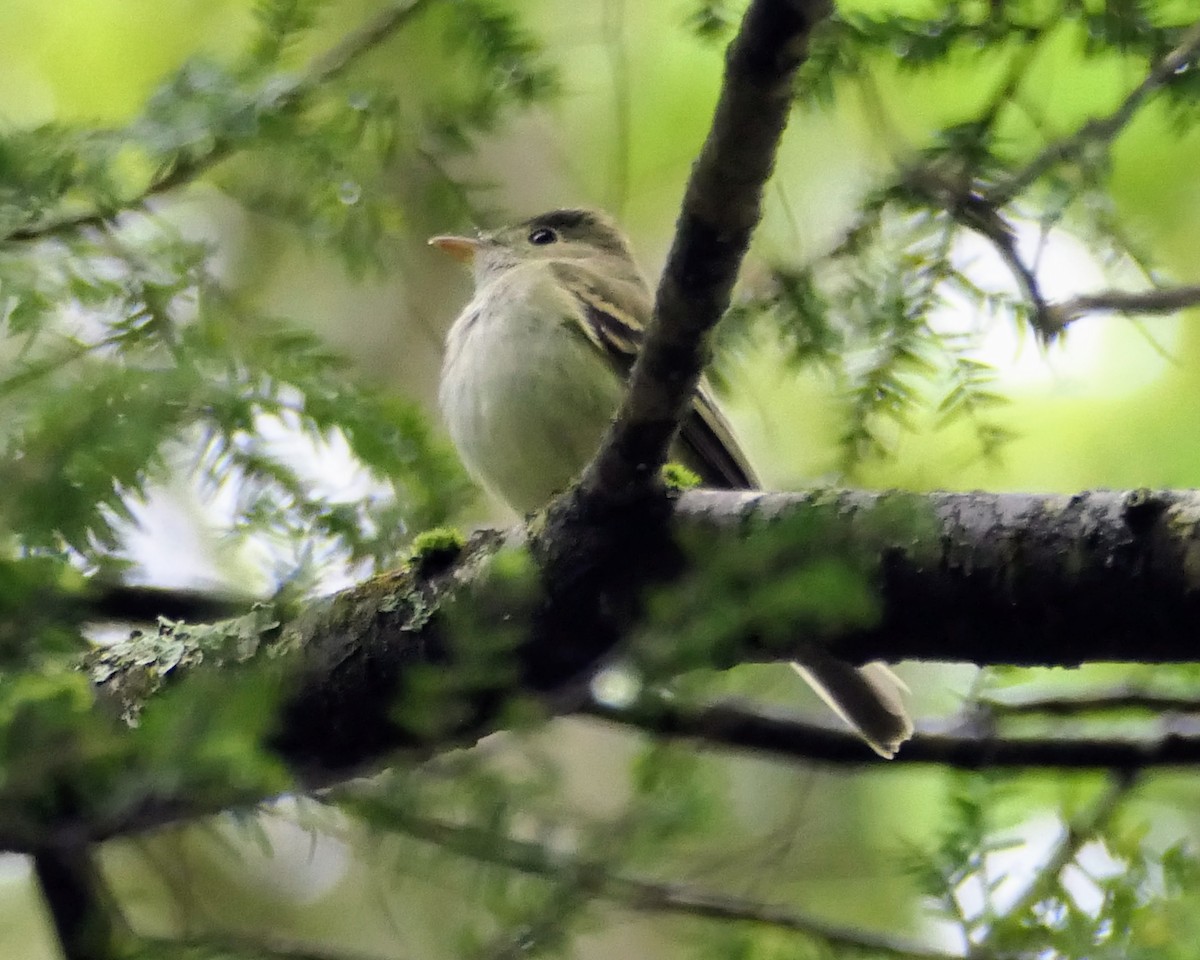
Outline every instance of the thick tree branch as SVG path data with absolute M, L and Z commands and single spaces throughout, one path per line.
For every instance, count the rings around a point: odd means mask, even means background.
M 821 532 L 827 556 L 865 548 L 874 554 L 881 611 L 874 623 L 833 625 L 824 637 L 830 650 L 852 661 L 914 658 L 993 664 L 998 651 L 1004 663 L 1029 666 L 1071 666 L 1088 661 L 1189 662 L 1200 658 L 1193 617 L 1200 614 L 1200 579 L 1196 565 L 1200 493 L 1138 490 L 1125 493 L 1098 491 L 1071 496 L 935 493 L 924 495 L 836 491 L 795 494 L 769 493 L 732 495 L 698 491 L 683 498 L 674 520 L 677 530 L 709 531 L 716 539 L 698 549 L 711 552 L 754 540 L 763 548 L 790 520 L 828 518 L 832 527 Z M 740 648 L 739 658 L 753 657 L 754 640 Z M 790 561 L 803 566 L 802 557 L 792 553 Z M 764 659 L 776 659 L 760 647 Z
M 299 108 L 312 91 L 343 73 L 350 65 L 385 41 L 434 1 L 432 0 L 407 0 L 387 6 L 313 60 L 305 71 L 296 79 L 272 94 L 272 109 L 281 114 Z M 166 167 L 137 195 L 126 199 L 118 206 L 59 215 L 13 230 L 0 238 L 0 242 L 38 240 L 90 227 L 101 227 L 122 211 L 140 208 L 149 200 L 192 182 L 236 152 L 245 141 L 215 136 L 205 152 L 190 155 Z
M 1195 630 L 1200 614 L 1195 556 L 1200 555 L 1200 492 L 1096 492 L 1073 497 L 981 494 L 879 494 L 829 491 L 804 494 L 692 492 L 681 498 L 663 533 L 672 550 L 647 535 L 617 568 L 587 569 L 588 603 L 561 605 L 545 594 L 543 579 L 525 551 L 524 533 L 480 535 L 459 557 L 420 557 L 409 567 L 318 602 L 282 622 L 268 609 L 230 623 L 141 638 L 97 655 L 89 668 L 107 703 L 127 718 L 153 706 L 165 684 L 234 682 L 242 670 L 261 670 L 274 679 L 280 705 L 268 745 L 301 784 L 325 786 L 395 759 L 399 751 L 418 757 L 471 741 L 501 726 L 512 697 L 537 698 L 551 714 L 577 712 L 588 702 L 587 680 L 617 647 L 655 683 L 691 669 L 794 659 L 815 642 L 848 659 L 936 659 L 988 664 L 1070 666 L 1089 661 L 1191 662 L 1200 659 Z M 937 761 L 959 766 L 1022 765 L 1141 767 L 1151 763 L 1191 763 L 1200 759 L 1196 737 L 1168 734 L 1151 743 L 1108 741 L 1008 743 L 923 736 L 904 748 L 900 762 Z M 114 810 L 102 802 L 54 832 L 78 840 L 104 838 L 266 797 L 281 788 L 274 782 L 259 786 L 238 782 L 191 795 L 148 796 Z M 794 727 L 757 721 L 726 729 L 686 728 L 680 718 L 675 734 L 837 762 L 863 758 L 861 744 L 829 735 L 823 747 L 797 750 Z M 815 616 L 805 605 L 807 577 L 831 577 L 864 596 L 864 614 L 848 620 Z M 764 621 L 752 593 L 762 570 L 795 583 L 800 606 Z M 738 609 L 731 631 L 700 647 L 678 643 L 722 610 Z M 621 598 L 650 590 L 688 602 L 653 606 L 674 611 L 665 623 Z M 28 849 L 42 839 L 29 824 L 1 840 L 10 848 Z M 674 565 L 639 564 L 667 552 Z M 656 731 L 673 735 L 662 719 Z
M 622 404 L 599 449 L 575 487 L 551 505 L 532 542 L 546 597 L 541 621 L 547 637 L 590 637 L 593 650 L 617 645 L 624 621 L 637 620 L 646 584 L 671 579 L 684 560 L 667 532 L 671 509 L 659 480 L 660 470 L 684 412 L 694 396 L 707 351 L 707 335 L 727 308 L 738 270 L 760 216 L 761 200 L 792 105 L 794 79 L 815 25 L 832 10 L 831 0 L 752 0 L 726 53 L 726 67 L 712 125 L 688 183 L 672 248 L 657 291 L 654 313 Z M 561 660 L 565 645 L 552 639 L 543 648 Z
M 792 104 L 794 75 L 806 55 L 810 31 L 833 9 L 830 0 L 753 0 L 726 55 L 726 72 L 711 128 L 688 183 L 674 242 L 658 287 L 653 322 L 631 378 L 630 387 L 616 420 L 580 483 L 584 498 L 612 498 L 655 482 L 681 417 L 692 396 L 706 358 L 707 335 L 727 308 L 739 267 L 760 216 L 761 199 Z

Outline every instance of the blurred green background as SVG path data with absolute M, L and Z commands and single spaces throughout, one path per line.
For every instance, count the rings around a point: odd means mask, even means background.
M 557 99 L 516 111 L 440 170 L 408 151 L 387 172 L 385 187 L 402 213 L 386 224 L 377 267 L 353 272 L 311 237 L 245 208 L 223 188 L 222 176 L 272 177 L 235 158 L 215 176 L 155 201 L 159 214 L 212 245 L 221 280 L 247 302 L 312 328 L 368 377 L 424 404 L 432 418 L 442 336 L 469 293 L 469 278 L 423 243 L 428 235 L 470 227 L 465 209 L 444 197 L 445 177 L 494 184 L 481 194 L 489 225 L 565 205 L 603 206 L 627 226 L 648 276 L 657 275 L 689 169 L 707 128 L 721 72 L 721 44 L 701 41 L 681 27 L 695 4 L 524 0 L 510 5 L 543 43 L 562 80 Z M 875 487 L 1069 491 L 1098 487 L 1200 487 L 1200 446 L 1190 441 L 1200 414 L 1200 364 L 1195 317 L 1083 317 L 1059 342 L 1045 346 L 1007 320 L 990 322 L 965 308 L 938 316 L 939 330 L 977 334 L 976 355 L 994 366 L 1008 403 L 990 414 L 1014 436 L 996 458 L 981 458 L 966 423 L 938 429 L 933 410 L 914 413 L 911 428 L 891 434 L 891 455 L 858 463 L 848 480 Z M 459 900 L 487 899 L 489 874 L 405 841 L 375 838 L 329 812 L 285 802 L 254 825 L 226 822 L 108 846 L 105 860 L 136 924 L 150 930 L 262 930 L 387 956 L 452 956 L 445 920 Z M 930 931 L 895 856 L 905 843 L 929 843 L 951 775 L 936 771 L 821 772 L 759 760 L 698 757 L 719 848 L 694 839 L 674 851 L 680 875 L 768 901 L 791 900 L 838 921 Z M 1009 52 L 978 49 L 922 73 L 903 70 L 898 56 L 877 58 L 870 82 L 841 85 L 833 102 L 795 111 L 743 280 L 753 292 L 772 263 L 818 258 L 839 242 L 867 194 L 930 142 L 936 130 L 973 115 L 1002 77 Z M 158 83 L 192 57 L 230 60 L 251 28 L 250 0 L 6 0 L 0 7 L 0 129 L 56 122 L 118 126 L 136 116 Z M 838 481 L 846 406 L 835 377 L 784 363 L 777 341 L 761 330 L 722 358 L 724 402 L 763 478 L 780 489 Z M 1110 188 L 1112 211 L 1145 252 L 1178 282 L 1200 281 L 1200 137 L 1152 103 L 1116 144 Z M 528 742 L 483 744 L 502 770 L 550 762 L 562 780 L 558 803 L 584 817 L 616 816 L 628 798 L 633 739 L 584 721 L 558 721 Z M 1109 54 L 1084 60 L 1078 34 L 1068 24 L 1031 63 L 1028 82 L 1049 130 L 1065 131 L 1112 106 L 1145 74 L 1143 61 Z M 787 939 L 760 938 L 751 955 L 684 923 L 612 910 L 597 913 L 579 941 L 581 956 L 666 955 L 710 949 L 719 955 L 790 956 Z M 401 103 L 454 96 L 457 75 L 441 58 L 437 22 L 421 22 L 353 68 L 392 89 Z M 1041 277 L 1053 298 L 1139 282 L 1129 265 L 1108 264 L 1067 222 L 1041 254 Z M 1026 777 L 1021 801 L 996 812 L 1024 842 L 1011 870 L 1026 871 L 1058 824 L 1038 803 L 1075 802 L 1095 792 L 1097 777 Z M 0 859 L 0 956 L 55 956 L 23 860 Z M 205 539 L 204 506 L 174 489 L 173 512 L 148 514 L 141 562 L 156 576 L 155 537 L 193 537 L 204 576 L 237 580 L 253 561 L 226 557 Z M 951 713 L 971 681 L 971 670 L 915 665 L 904 669 L 922 714 Z M 1151 831 L 1166 844 L 1196 829 L 1182 802 L 1195 800 L 1195 786 L 1183 777 L 1157 781 Z M 376 8 L 367 2 L 337 2 L 289 55 L 297 68 Z M 993 250 L 966 242 L 955 254 L 983 284 L 1012 289 Z M 783 704 L 805 696 L 789 674 L 755 668 L 741 682 Z M 512 521 L 500 506 L 480 501 L 461 518 L 465 524 Z M 930 11 L 939 4 L 858 1 L 839 9 Z M 1006 132 L 1014 149 L 1034 141 L 1034 127 L 1017 119 Z M 1018 230 L 1024 250 L 1037 247 L 1036 210 Z

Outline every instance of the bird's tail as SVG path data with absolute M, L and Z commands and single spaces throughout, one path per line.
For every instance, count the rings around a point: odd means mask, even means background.
M 840 717 L 855 729 L 875 752 L 886 759 L 893 758 L 901 744 L 912 736 L 913 725 L 903 702 L 903 694 L 909 691 L 901 679 L 884 663 L 876 661 L 856 667 L 816 649 L 801 662 L 792 663 L 793 668 Z

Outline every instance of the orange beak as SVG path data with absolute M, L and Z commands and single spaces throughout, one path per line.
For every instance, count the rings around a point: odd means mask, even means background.
M 482 245 L 482 241 L 472 238 L 448 235 L 432 237 L 427 241 L 429 245 L 433 246 L 446 253 L 458 261 L 468 264 L 472 263 L 477 251 Z

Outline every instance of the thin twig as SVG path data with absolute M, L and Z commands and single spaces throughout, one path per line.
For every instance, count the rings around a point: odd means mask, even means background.
M 1139 85 L 1130 91 L 1115 110 L 1103 117 L 1089 119 L 1072 134 L 1047 146 L 1017 172 L 995 184 L 987 192 L 988 200 L 997 207 L 1003 207 L 1054 167 L 1079 155 L 1093 142 L 1113 140 L 1133 118 L 1146 99 L 1162 87 L 1200 51 L 1200 21 L 1188 29 L 1178 45 L 1155 64 Z
M 157 948 L 162 957 L 176 956 L 187 950 L 205 951 L 200 956 L 219 956 L 225 960 L 373 960 L 364 954 L 348 952 L 342 945 L 325 950 L 307 945 L 295 944 L 276 939 L 222 934 L 177 939 L 167 938 L 138 938 L 138 944 L 143 947 Z
M 519 960 L 540 955 L 562 944 L 567 926 L 596 895 L 595 887 L 598 878 L 567 876 L 555 887 L 532 919 L 520 925 L 515 931 L 507 930 L 481 951 L 482 960 Z
M 604 896 L 603 889 L 611 879 L 608 865 L 580 858 L 559 860 L 556 867 L 550 866 L 551 850 L 538 844 L 506 837 L 496 838 L 511 851 L 523 845 L 529 846 L 528 855 L 519 858 L 523 871 L 548 876 L 555 881 L 545 902 L 530 919 L 515 930 L 506 931 L 481 953 L 484 960 L 518 960 L 543 953 L 562 943 L 567 925 L 593 901 Z M 636 825 L 635 807 L 631 807 L 617 820 L 608 824 L 605 833 L 607 849 L 624 850 Z M 486 829 L 466 827 L 468 846 L 489 833 Z M 461 827 L 447 821 L 430 821 L 440 828 L 443 838 Z M 483 860 L 507 866 L 513 866 L 502 859 L 493 859 L 485 854 Z M 544 870 L 525 869 L 535 865 L 544 866 Z
M 389 39 L 401 27 L 432 4 L 436 0 L 406 0 L 388 5 L 347 34 L 333 46 L 312 60 L 296 87 L 295 94 L 304 93 L 338 77 L 357 60 Z
M 1137 782 L 1136 774 L 1125 773 L 1112 776 L 1101 794 L 1086 813 L 1067 824 L 1059 840 L 1035 875 L 1007 909 L 1002 912 L 1000 919 L 1012 917 L 1018 918 L 1029 912 L 1044 898 L 1052 893 L 1061 873 L 1075 858 L 1083 847 L 1102 831 Z M 985 956 L 991 935 L 990 931 L 975 948 L 982 948 Z
M 700 918 L 742 922 L 794 932 L 823 941 L 829 947 L 918 960 L 950 960 L 959 956 L 930 948 L 902 937 L 837 924 L 786 908 L 719 894 L 710 894 L 679 884 L 664 884 L 632 880 L 620 880 L 622 903 L 627 907 L 638 911 L 677 913 Z
M 957 223 L 981 237 L 993 247 L 1012 275 L 1022 294 L 1031 305 L 1034 326 L 1044 337 L 1060 330 L 1049 325 L 1050 308 L 1042 292 L 1036 274 L 1022 259 L 1017 248 L 1015 232 L 996 204 L 977 190 L 959 184 L 959 178 L 947 177 L 932 166 L 928 165 L 910 170 L 904 179 L 905 185 L 945 210 Z M 944 257 L 934 262 L 944 262 Z
M 1051 306 L 1051 313 L 1062 328 L 1084 315 L 1092 313 L 1143 314 L 1168 314 L 1200 305 L 1200 285 L 1179 285 L 1139 291 L 1108 290 L 1092 294 L 1078 296 Z
M 313 90 L 343 73 L 352 63 L 381 44 L 435 0 L 413 0 L 390 5 L 346 35 L 331 48 L 311 61 L 309 67 L 295 80 L 274 93 L 272 107 L 280 114 L 296 109 Z M 17 228 L 0 238 L 0 242 L 22 242 L 43 239 L 89 227 L 102 227 L 120 211 L 141 208 L 148 200 L 191 182 L 236 152 L 247 141 L 215 137 L 206 152 L 174 162 L 155 177 L 143 191 L 112 208 L 96 209 L 49 218 L 37 223 Z
M 1047 326 L 1049 307 L 1033 269 L 1025 264 L 1018 251 L 1015 234 L 1011 226 L 999 213 L 993 209 L 994 216 L 973 218 L 967 225 L 975 232 L 990 242 L 1013 276 L 1017 284 L 1032 307 L 1032 322 L 1036 330 L 1045 337 L 1050 331 Z
M 797 933 L 825 942 L 828 946 L 920 960 L 957 960 L 956 955 L 942 952 L 904 938 L 835 924 L 794 909 L 707 891 L 685 884 L 670 883 L 612 872 L 604 863 L 569 856 L 537 843 L 497 834 L 492 830 L 399 811 L 390 803 L 381 809 L 369 795 L 364 796 L 352 787 L 338 793 L 353 807 L 382 810 L 381 819 L 390 828 L 470 858 L 499 865 L 528 874 L 562 878 L 575 890 L 581 885 L 597 897 L 638 912 L 678 914 L 698 918 L 738 922 Z

